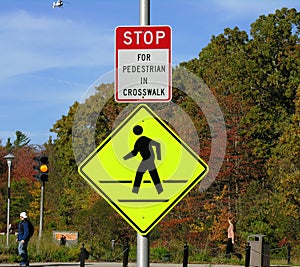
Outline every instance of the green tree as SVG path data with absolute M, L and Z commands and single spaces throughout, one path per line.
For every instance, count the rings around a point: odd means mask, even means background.
M 235 117 L 240 129 L 252 150 L 253 155 L 264 162 L 270 157 L 270 149 L 275 146 L 278 138 L 289 123 L 290 118 L 294 111 L 293 101 L 299 81 L 299 62 L 300 58 L 299 39 L 299 20 L 300 14 L 294 9 L 283 8 L 267 16 L 262 16 L 251 25 L 251 40 L 247 35 L 247 33 L 236 28 L 232 29 L 225 29 L 223 34 L 212 38 L 210 44 L 201 51 L 198 58 L 181 64 L 200 76 L 211 89 L 215 90 L 224 112 L 228 118 Z M 221 104 L 225 95 L 231 95 L 238 105 L 239 109 L 227 110 L 226 106 Z
M 11 142 L 11 138 L 9 138 L 7 139 L 6 148 L 9 152 L 13 149 L 17 149 L 19 148 L 28 146 L 31 140 L 26 134 L 20 131 L 16 131 L 15 136 L 16 134 L 16 138 L 14 142 L 12 144 Z
M 286 129 L 284 133 L 280 138 L 278 145 L 274 149 L 271 157 L 268 163 L 268 172 L 270 176 L 273 187 L 284 215 L 282 218 L 289 217 L 288 224 L 282 225 L 282 232 L 291 239 L 295 240 L 299 239 L 300 223 L 299 225 L 300 213 L 300 187 L 299 183 L 300 171 L 300 156 L 299 158 L 300 147 L 300 85 L 297 92 L 297 96 L 295 100 L 296 110 L 291 123 Z
M 16 131 L 16 140 L 14 142 L 14 147 L 19 148 L 19 147 L 23 147 L 29 145 L 29 144 L 31 140 L 28 136 L 20 131 Z
M 300 54 L 299 45 L 300 13 L 293 9 L 284 8 L 266 16 L 260 16 L 251 26 L 251 34 L 252 38 L 247 45 L 249 53 L 247 55 L 250 66 L 244 89 L 241 93 L 250 101 L 252 106 L 249 111 L 243 119 L 246 126 L 245 135 L 249 137 L 250 144 L 256 157 L 265 161 L 270 157 L 270 151 L 277 143 L 279 138 L 290 122 L 292 114 L 295 112 L 295 106 L 293 102 L 299 82 L 299 72 Z
M 45 223 L 49 224 L 53 228 L 60 228 L 69 227 L 70 229 L 74 228 L 74 223 L 73 219 L 79 212 L 83 208 L 85 200 L 87 199 L 90 192 L 86 183 L 82 180 L 77 172 L 77 167 L 72 148 L 72 129 L 74 117 L 79 104 L 75 103 L 71 106 L 67 116 L 62 116 L 62 118 L 56 122 L 51 130 L 57 134 L 57 139 L 46 144 L 46 151 L 49 155 L 50 172 L 49 173 L 49 180 L 45 197 L 48 203 L 46 209 L 47 218 L 45 219 Z

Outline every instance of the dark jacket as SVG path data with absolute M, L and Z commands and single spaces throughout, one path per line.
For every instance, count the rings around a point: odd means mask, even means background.
M 30 237 L 29 236 L 29 228 L 27 219 L 25 219 L 21 221 L 18 226 L 18 241 L 25 240 L 25 241 L 29 241 Z

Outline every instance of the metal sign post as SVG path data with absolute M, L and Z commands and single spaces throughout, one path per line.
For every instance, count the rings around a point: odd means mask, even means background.
M 140 24 L 141 26 L 150 25 L 150 0 L 140 0 Z
M 138 233 L 137 234 L 137 267 L 148 267 L 150 266 L 149 261 L 149 249 L 150 251 L 149 244 L 149 234 L 145 236 L 143 236 Z M 140 25 L 150 25 L 150 0 L 140 0 Z

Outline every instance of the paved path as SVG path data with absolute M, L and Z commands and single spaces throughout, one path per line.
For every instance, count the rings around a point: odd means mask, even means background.
M 81 263 L 77 262 L 74 262 L 70 263 L 31 263 L 30 266 L 37 267 L 42 267 L 47 266 L 52 267 L 50 266 L 57 267 L 79 267 Z M 113 262 L 85 262 L 85 267 L 122 267 L 122 262 L 117 262 L 119 263 Z M 188 264 L 189 267 L 243 267 L 245 266 L 230 265 L 226 265 L 200 264 Z M 166 267 L 182 267 L 182 262 L 181 264 L 163 263 L 150 263 L 150 267 L 161 267 L 159 266 Z M 4 263 L 0 264 L 0 267 L 16 267 L 20 265 L 16 263 L 12 264 L 2 264 Z M 137 263 L 130 263 L 129 262 L 128 267 L 137 267 Z
M 50 262 L 52 263 L 31 263 L 30 266 L 35 267 L 52 267 L 50 266 L 57 267 L 80 267 L 80 262 L 60 263 Z M 85 262 L 85 267 L 122 267 L 122 262 Z M 242 265 L 236 265 L 214 264 L 188 264 L 188 267 L 245 267 Z M 178 264 L 168 263 L 150 263 L 150 267 L 182 267 L 182 263 Z M 20 265 L 16 263 L 10 264 L 0 263 L 0 267 L 16 267 Z M 280 266 L 274 265 L 270 267 L 298 267 L 296 266 L 286 265 Z M 137 267 L 137 263 L 130 263 L 129 262 L 128 267 Z

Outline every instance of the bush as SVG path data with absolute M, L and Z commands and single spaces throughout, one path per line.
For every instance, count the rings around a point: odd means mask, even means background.
M 155 261 L 153 262 L 170 261 L 170 254 L 166 247 L 156 247 L 152 249 L 151 250 L 151 260 Z
M 40 241 L 35 234 L 31 239 L 29 243 L 28 248 L 29 260 L 35 262 L 47 262 L 45 261 L 54 262 L 62 262 L 79 261 L 80 245 L 68 246 L 62 246 L 53 241 L 52 235 L 45 235 Z M 19 262 L 21 259 L 18 253 L 18 245 L 15 241 L 15 236 L 11 236 L 9 241 L 10 246 L 8 249 L 6 246 L 6 236 L 0 236 L 0 263 L 10 263 Z

